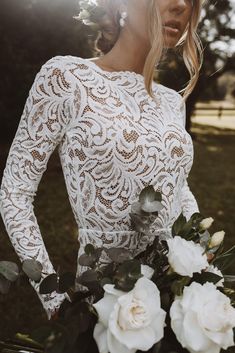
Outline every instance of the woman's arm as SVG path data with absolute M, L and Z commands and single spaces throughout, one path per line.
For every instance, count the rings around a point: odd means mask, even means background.
M 71 116 L 70 108 L 71 109 L 73 94 L 68 72 L 66 72 L 63 62 L 63 57 L 54 57 L 44 64 L 37 75 L 29 93 L 20 122 L 10 149 L 3 175 L 0 192 L 0 210 L 6 230 L 10 238 L 12 244 L 21 261 L 28 259 L 34 259 L 40 262 L 43 267 L 44 277 L 55 272 L 45 247 L 35 215 L 33 203 L 39 183 L 43 174 L 47 167 L 47 163 L 51 154 L 63 138 Z M 47 295 L 43 295 L 39 294 L 39 283 L 30 280 L 30 282 L 35 289 L 47 313 L 49 320 L 54 312 L 58 309 L 65 297 L 69 299 L 67 295 L 54 292 Z
M 199 209 L 197 202 L 193 194 L 190 189 L 188 184 L 187 179 L 186 179 L 182 188 L 181 193 L 181 203 L 182 211 L 187 220 L 189 220 L 192 214 L 196 212 L 200 212 Z M 180 99 L 181 100 L 180 107 L 180 111 L 183 121 L 184 128 L 186 125 L 186 106 L 184 101 L 181 96 Z

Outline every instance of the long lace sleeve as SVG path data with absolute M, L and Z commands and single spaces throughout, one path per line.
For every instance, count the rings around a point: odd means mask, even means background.
M 187 220 L 189 220 L 189 219 L 193 213 L 198 212 L 199 212 L 199 208 L 196 200 L 194 196 L 189 187 L 187 179 L 186 179 L 182 188 L 181 193 L 181 201 L 182 211 Z M 184 127 L 186 126 L 186 106 L 184 101 L 181 97 L 181 101 L 180 110 L 182 115 Z
M 49 158 L 55 148 L 63 138 L 71 115 L 72 93 L 71 84 L 68 78 L 69 73 L 67 73 L 60 57 L 54 57 L 44 64 L 37 75 L 31 88 L 13 141 L 8 156 L 3 175 L 0 192 L 0 210 L 3 221 L 11 242 L 17 254 L 21 261 L 28 259 L 34 259 L 40 262 L 43 267 L 43 278 L 49 274 L 56 273 L 50 260 L 42 238 L 37 220 L 35 216 L 33 203 L 39 183 L 43 174 L 46 169 Z M 58 309 L 65 297 L 70 298 L 65 294 L 59 294 L 55 292 L 43 295 L 39 294 L 39 283 L 29 280 L 31 284 L 35 289 L 47 314 L 48 318 Z

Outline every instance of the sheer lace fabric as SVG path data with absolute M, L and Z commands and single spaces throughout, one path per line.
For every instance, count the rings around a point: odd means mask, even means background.
M 104 71 L 93 62 L 79 57 L 65 56 L 57 56 L 45 63 L 36 77 L 28 96 L 20 122 L 9 152 L 0 189 L 0 204 L 1 214 L 9 237 L 21 261 L 27 258 L 33 258 L 41 262 L 43 266 L 44 276 L 55 272 L 46 250 L 33 208 L 34 197 L 50 156 L 57 146 L 70 202 L 74 216 L 78 226 L 78 239 L 80 243 L 79 256 L 84 250 L 84 246 L 89 242 L 98 246 L 130 248 L 136 254 L 143 250 L 156 236 L 169 237 L 172 224 L 182 210 L 187 219 L 193 213 L 199 211 L 197 203 L 188 186 L 187 179 L 193 163 L 193 148 L 192 139 L 185 129 L 185 107 L 182 97 L 176 92 L 159 84 L 153 83 L 155 99 L 151 98 L 145 89 L 143 75 L 128 71 L 114 72 Z M 129 215 L 131 204 L 137 200 L 139 192 L 146 186 L 151 184 L 162 194 L 164 206 L 152 228 L 152 237 L 141 237 L 131 228 Z M 59 308 L 66 295 L 54 292 L 49 295 L 39 295 L 38 285 L 31 281 L 50 319 L 52 313 Z M 78 265 L 77 276 L 86 269 Z M 101 260 L 106 263 L 110 260 L 104 255 Z

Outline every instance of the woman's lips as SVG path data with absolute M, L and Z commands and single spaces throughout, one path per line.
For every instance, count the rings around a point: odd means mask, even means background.
M 167 33 L 167 34 L 172 35 L 178 35 L 180 33 L 181 29 L 181 25 L 180 21 L 174 20 L 169 20 L 165 22 L 163 27 L 164 29 Z
M 163 26 L 164 29 L 167 34 L 174 35 L 178 35 L 180 32 L 178 28 L 174 28 L 169 26 Z

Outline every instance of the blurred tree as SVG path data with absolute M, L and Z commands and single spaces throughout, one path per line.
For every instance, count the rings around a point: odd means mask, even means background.
M 216 99 L 220 94 L 217 88 L 217 79 L 226 72 L 231 70 L 235 70 L 235 53 L 231 50 L 231 46 L 235 39 L 235 29 L 232 24 L 232 18 L 234 15 L 234 6 L 230 0 L 213 0 L 206 2 L 204 7 L 198 33 L 202 41 L 204 50 L 204 61 L 201 70 L 200 77 L 194 90 L 187 100 L 187 114 L 186 127 L 189 132 L 191 124 L 190 118 L 194 109 L 196 102 L 200 100 Z M 183 62 L 182 58 L 177 54 L 177 50 L 169 50 L 163 63 L 161 64 L 159 78 L 162 83 L 179 91 L 185 84 L 189 80 L 189 76 Z
M 77 0 L 1 0 L 0 23 L 0 44 L 1 48 L 0 65 L 1 80 L 0 83 L 0 116 L 1 121 L 0 138 L 2 142 L 4 140 L 11 141 L 15 132 L 30 88 L 36 74 L 44 62 L 56 55 L 71 55 L 83 57 L 89 57 L 93 56 L 92 50 L 88 39 L 88 28 L 72 17 L 78 13 L 79 7 Z

